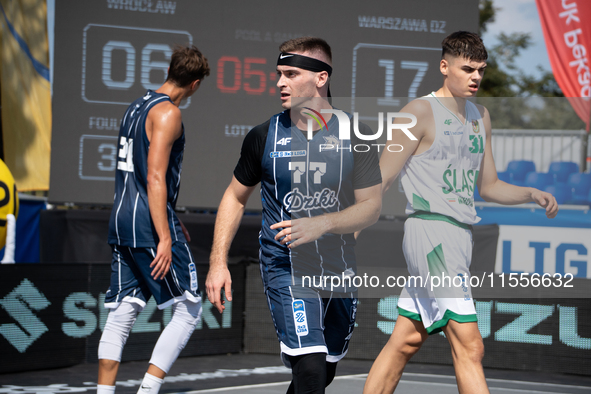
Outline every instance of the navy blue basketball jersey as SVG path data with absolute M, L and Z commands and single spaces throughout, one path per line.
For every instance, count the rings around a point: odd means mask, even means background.
M 145 96 L 136 100 L 128 108 L 120 125 L 118 158 L 115 183 L 115 193 L 113 206 L 109 224 L 109 232 L 108 243 L 132 247 L 157 247 L 158 237 L 152 222 L 148 204 L 147 183 L 147 162 L 150 143 L 146 135 L 145 124 L 148 113 L 156 104 L 166 101 L 172 102 L 168 95 L 158 93 L 148 90 Z M 171 233 L 172 241 L 186 242 L 180 223 L 174 211 L 179 191 L 183 155 L 185 143 L 184 126 L 181 136 L 173 143 L 166 175 L 168 220 Z
M 354 250 L 355 240 L 353 234 L 325 234 L 315 242 L 301 245 L 291 250 L 274 239 L 280 229 L 271 230 L 268 226 L 286 220 L 317 216 L 328 213 L 341 211 L 355 203 L 355 190 L 381 183 L 377 153 L 366 153 L 365 163 L 358 159 L 351 146 L 351 140 L 339 140 L 338 119 L 333 115 L 325 128 L 318 131 L 309 142 L 302 131 L 292 126 L 289 112 L 282 112 L 250 133 L 267 134 L 265 139 L 258 138 L 258 144 L 264 146 L 260 160 L 260 167 L 252 164 L 252 156 L 243 148 L 242 156 L 234 173 L 239 182 L 249 186 L 261 181 L 262 227 L 259 239 L 261 246 L 260 250 L 261 270 L 265 287 L 276 288 L 301 284 L 302 276 L 313 277 L 353 275 L 357 272 Z M 245 144 L 257 145 L 257 141 L 247 135 Z

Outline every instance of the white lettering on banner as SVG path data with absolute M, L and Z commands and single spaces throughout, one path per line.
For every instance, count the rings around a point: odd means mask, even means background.
M 98 117 L 91 116 L 89 119 L 89 129 L 108 130 L 119 130 L 120 124 L 120 120 L 116 118 Z
M 160 0 L 156 1 L 148 0 L 107 0 L 107 5 L 109 9 L 123 10 L 139 12 L 157 13 L 164 14 L 174 14 L 176 9 L 176 1 L 166 1 Z
M 374 16 L 358 15 L 358 25 L 362 28 L 371 28 L 391 30 L 400 30 L 422 32 L 441 33 L 445 33 L 445 27 L 447 23 L 446 21 L 436 20 L 431 20 L 429 25 L 425 19 L 402 18 L 396 17 Z
M 556 343 L 560 343 L 576 349 L 585 350 L 591 350 L 591 338 L 582 337 L 578 330 L 578 308 L 573 306 L 527 304 L 493 301 L 475 301 L 475 307 L 477 314 L 478 328 L 483 339 L 493 337 L 496 342 L 504 342 L 545 345 L 552 345 Z M 377 310 L 379 317 L 387 320 L 377 320 L 377 328 L 386 335 L 391 335 L 398 317 L 398 296 L 391 296 L 379 300 Z M 544 335 L 536 333 L 532 329 L 549 320 L 554 324 L 558 321 L 559 331 L 558 338 L 554 335 Z M 516 316 L 513 320 L 498 329 L 494 334 L 491 328 L 495 327 L 492 323 L 493 311 L 495 316 L 500 314 Z
M 579 43 L 579 37 L 583 32 L 581 28 L 578 28 L 564 33 L 564 41 L 568 47 L 572 49 L 572 53 L 575 60 L 568 62 L 571 68 L 576 67 L 577 79 L 580 86 L 580 97 L 591 97 L 591 74 L 587 54 L 587 48 L 583 45 Z M 570 26 L 571 22 L 581 23 L 578 14 L 577 2 L 567 3 L 567 0 L 562 0 L 561 4 L 564 11 L 559 14 L 559 18 L 566 18 L 565 22 L 567 26 Z
M 50 330 L 35 313 L 42 310 L 53 304 L 36 287 L 32 282 L 25 278 L 20 284 L 0 300 L 0 305 L 7 313 L 12 322 L 0 324 L 0 335 L 21 353 L 25 353 L 29 346 Z M 62 304 L 63 320 L 61 324 L 62 333 L 73 338 L 85 338 L 91 335 L 98 329 L 103 330 L 107 318 L 108 310 L 103 307 L 105 295 L 100 293 L 97 299 L 89 292 L 74 292 L 66 296 Z M 162 316 L 162 321 L 155 321 L 154 315 L 158 310 L 155 299 L 151 298 L 147 303 L 144 309 L 138 314 L 136 322 L 133 327 L 132 333 L 141 333 L 160 332 L 171 319 L 172 315 L 172 308 L 164 309 Z M 213 313 L 214 307 L 206 297 L 202 302 L 202 316 L 196 326 L 197 331 L 203 329 L 204 324 L 211 330 L 232 328 L 232 303 L 226 304 L 226 312 L 222 316 L 221 324 Z
M 225 136 L 228 137 L 237 137 L 246 135 L 253 127 L 254 126 L 248 125 L 230 125 L 226 124 L 225 127 Z
M 570 3 L 572 4 L 567 4 L 565 0 L 562 0 L 562 7 L 566 10 L 562 12 L 558 15 L 562 18 L 567 17 L 566 24 L 569 25 L 572 20 L 577 21 L 575 22 L 580 22 L 580 20 L 577 15 L 578 11 L 576 2 Z
M 591 278 L 590 256 L 591 252 L 591 229 L 585 228 L 575 228 L 519 226 L 500 225 L 495 268 L 495 273 L 539 273 L 560 274 L 571 273 L 574 277 L 583 278 Z

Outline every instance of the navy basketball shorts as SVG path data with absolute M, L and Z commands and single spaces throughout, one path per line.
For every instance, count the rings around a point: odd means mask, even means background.
M 355 324 L 357 300 L 352 292 L 349 299 L 340 294 L 325 292 L 321 295 L 318 290 L 304 287 L 297 287 L 297 297 L 291 286 L 277 289 L 267 288 L 266 293 L 269 307 L 280 344 L 282 360 L 287 367 L 291 367 L 288 356 L 296 356 L 313 353 L 325 353 L 327 362 L 336 363 L 346 355 Z
M 196 268 L 192 254 L 187 243 L 173 242 L 172 249 L 172 261 L 169 272 L 164 279 L 154 279 L 151 275 L 152 269 L 150 265 L 156 254 L 156 248 L 134 248 L 112 244 L 111 283 L 105 297 L 105 308 L 115 309 L 123 301 L 135 303 L 143 308 L 151 296 L 154 296 L 159 309 L 163 309 L 177 302 L 187 300 L 194 302 L 200 302 L 200 294 L 198 285 Z

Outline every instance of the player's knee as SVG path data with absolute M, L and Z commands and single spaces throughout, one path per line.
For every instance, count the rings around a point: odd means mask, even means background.
M 420 346 L 414 346 L 407 344 L 400 350 L 400 351 L 405 359 L 408 360 L 417 353 L 420 348 Z
M 326 365 L 326 386 L 330 385 L 334 379 L 334 378 L 336 374 L 337 363 L 333 363 L 327 362 Z
M 470 341 L 467 345 L 464 346 L 465 357 L 466 357 L 472 362 L 476 363 L 480 363 L 484 356 L 484 346 L 482 341 L 479 337 L 477 340 Z
M 326 354 L 322 353 L 312 353 L 306 355 L 291 357 L 292 371 L 295 387 L 297 387 L 297 393 L 314 392 L 320 388 L 323 388 L 327 386 L 327 371 Z
M 122 302 L 118 307 L 110 311 L 99 343 L 98 352 L 98 359 L 119 362 L 121 359 L 121 354 L 130 332 L 135 322 L 138 313 L 141 307 L 134 303 Z
M 426 339 L 425 336 L 418 332 L 413 333 L 408 335 L 405 339 L 401 348 L 401 353 L 409 360 L 413 355 L 417 353 Z
M 171 322 L 174 321 L 183 325 L 194 328 L 201 318 L 202 308 L 201 302 L 193 302 L 187 300 L 180 302 L 173 305 L 173 314 Z
M 307 376 L 322 375 L 326 376 L 326 355 L 323 353 L 313 353 L 302 356 L 295 366 L 297 373 L 303 376 Z
M 454 358 L 472 363 L 479 363 L 482 361 L 484 354 L 484 346 L 482 340 L 479 338 L 475 338 L 473 339 L 464 339 L 454 344 L 452 342 L 452 347 Z
M 149 363 L 152 364 L 166 373 L 168 372 L 189 340 L 201 315 L 202 308 L 200 302 L 195 303 L 187 300 L 172 305 L 173 313 L 171 320 L 162 333 L 154 349 Z
M 99 359 L 99 365 L 102 371 L 109 373 L 118 368 L 119 362 L 115 360 L 105 359 Z

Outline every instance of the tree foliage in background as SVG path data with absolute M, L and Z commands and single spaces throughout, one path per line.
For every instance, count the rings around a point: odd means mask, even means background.
M 527 74 L 515 65 L 515 58 L 519 56 L 521 52 L 531 46 L 533 42 L 529 33 L 513 33 L 509 34 L 501 33 L 496 38 L 499 43 L 487 49 L 489 55 L 485 76 L 480 87 L 478 101 L 489 109 L 494 128 L 501 129 L 584 129 L 584 124 L 576 114 L 568 101 L 564 96 L 555 79 L 552 72 L 544 70 L 538 65 L 539 77 Z M 493 0 L 479 0 L 479 34 L 486 32 L 488 24 L 495 21 L 495 16 L 498 9 L 494 7 Z

